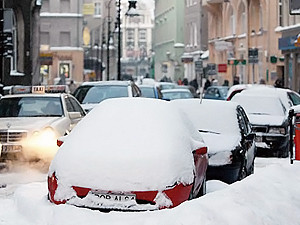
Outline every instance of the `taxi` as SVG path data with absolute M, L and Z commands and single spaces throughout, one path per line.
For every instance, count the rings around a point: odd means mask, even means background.
M 46 161 L 51 160 L 57 150 L 57 138 L 69 134 L 75 125 L 86 115 L 79 103 L 72 95 L 68 93 L 68 87 L 64 85 L 51 85 L 49 86 L 15 86 L 11 87 L 10 94 L 3 96 L 0 100 L 0 160 L 4 161 L 8 159 L 31 160 L 41 159 Z

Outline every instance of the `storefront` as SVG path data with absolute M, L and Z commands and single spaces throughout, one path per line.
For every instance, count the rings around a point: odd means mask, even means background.
M 288 29 L 282 30 L 282 38 L 279 39 L 279 48 L 284 56 L 284 86 L 292 89 L 298 92 L 300 89 L 300 47 L 295 46 L 295 42 L 297 39 L 298 35 L 300 32 L 300 25 L 299 27 L 295 27 Z

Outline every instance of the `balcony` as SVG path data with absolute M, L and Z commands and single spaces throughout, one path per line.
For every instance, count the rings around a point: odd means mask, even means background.
M 203 0 L 202 4 L 203 6 L 207 6 L 209 4 L 217 4 L 225 2 L 229 2 L 231 0 Z

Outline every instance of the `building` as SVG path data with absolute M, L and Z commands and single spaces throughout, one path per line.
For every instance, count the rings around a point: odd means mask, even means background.
M 181 59 L 184 64 L 184 78 L 186 78 L 190 81 L 196 78 L 200 83 L 200 77 L 203 77 L 203 66 L 205 66 L 203 62 L 204 61 L 201 57 L 206 50 L 207 52 L 208 46 L 207 47 L 208 38 L 207 15 L 206 10 L 202 8 L 202 0 L 189 0 L 185 2 L 184 28 L 184 44 L 185 46 L 184 53 Z M 201 68 L 197 68 L 197 73 L 195 64 L 199 62 L 199 61 L 203 61 L 199 63 Z
M 294 90 L 298 92 L 300 89 L 300 46 L 296 46 L 295 43 L 300 32 L 300 17 L 299 12 L 296 14 L 290 14 L 289 1 L 285 0 L 279 0 L 279 14 L 280 18 L 277 30 L 277 32 L 281 34 L 278 43 L 279 48 L 284 56 L 284 68 L 283 85 Z M 296 3 L 299 4 L 299 2 Z
M 40 16 L 40 45 L 41 43 L 40 54 L 41 73 L 40 82 L 42 84 L 68 84 L 70 80 L 74 80 L 76 82 L 83 82 L 83 63 L 84 57 L 82 33 L 83 27 L 82 1 L 80 0 L 73 1 L 63 0 L 43 0 Z
M 184 31 L 184 7 L 185 1 L 181 0 L 155 0 L 154 26 L 153 35 L 153 46 L 155 66 L 155 79 L 160 80 L 164 77 L 176 81 L 184 76 L 184 68 L 182 63 L 181 58 L 184 52 Z
M 208 12 L 208 37 L 209 59 L 210 65 L 207 71 L 222 84 L 225 79 L 233 83 L 233 80 L 237 80 L 241 83 L 259 83 L 262 79 L 269 84 L 273 84 L 277 78 L 284 76 L 284 67 L 283 58 L 277 44 L 280 34 L 277 30 L 280 20 L 279 1 L 269 0 L 203 0 L 203 6 Z
M 153 8 L 149 5 L 143 2 L 137 2 L 137 6 L 136 11 L 138 15 L 132 16 L 126 15 L 126 10 L 122 11 L 122 22 L 121 26 L 122 32 L 122 74 L 131 76 L 136 79 L 140 77 L 153 76 L 151 73 L 151 65 L 150 65 L 152 58 L 152 40 L 153 18 Z M 122 8 L 124 9 L 128 8 L 127 3 L 123 1 Z
M 4 31 L 12 34 L 12 41 L 13 47 L 11 56 L 5 58 L 1 58 L 1 71 L 0 82 L 5 85 L 23 84 L 25 85 L 38 84 L 37 79 L 39 75 L 38 57 L 39 55 L 39 16 L 41 5 L 41 1 L 37 0 L 12 0 L 8 1 L 0 0 L 0 7 L 5 8 L 4 15 Z

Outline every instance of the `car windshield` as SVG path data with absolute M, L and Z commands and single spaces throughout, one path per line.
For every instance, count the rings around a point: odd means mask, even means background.
M 155 98 L 155 93 L 153 88 L 151 87 L 139 87 L 142 93 L 143 98 L 144 97 L 151 98 Z
M 163 92 L 163 98 L 172 100 L 176 99 L 180 99 L 193 98 L 193 96 L 190 92 L 186 91 L 188 92 L 180 91 L 174 91 L 170 92 Z
M 111 98 L 124 97 L 128 97 L 128 88 L 127 86 L 113 85 L 105 85 L 101 86 L 95 86 L 87 88 L 83 88 L 76 93 L 75 96 L 81 104 L 96 103 L 98 103 L 106 99 Z
M 63 111 L 61 101 L 59 97 L 13 97 L 11 98 L 2 98 L 0 101 L 0 117 L 59 117 L 63 115 Z

